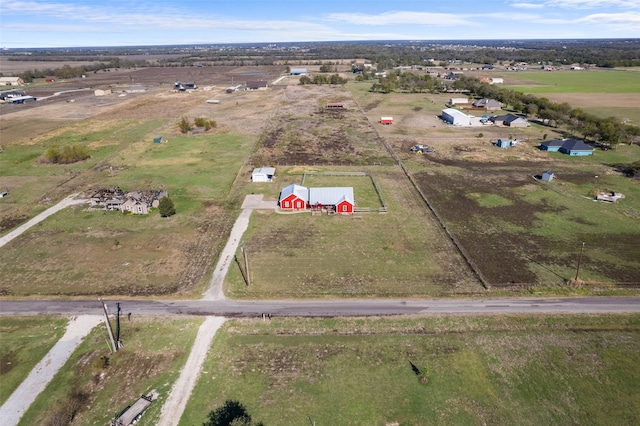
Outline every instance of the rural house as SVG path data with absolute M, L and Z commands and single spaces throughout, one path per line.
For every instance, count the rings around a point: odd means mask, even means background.
M 11 86 L 20 86 L 24 84 L 23 78 L 19 77 L 0 77 L 0 85 Z
M 503 106 L 504 105 L 500 102 L 496 100 L 492 99 L 485 99 L 487 98 L 483 99 L 477 100 L 472 103 L 472 106 L 476 108 L 481 108 L 489 111 L 494 110 L 501 110 Z
M 554 152 L 558 151 L 573 156 L 584 156 L 593 154 L 593 148 L 580 140 L 570 139 L 563 139 L 559 140 L 555 140 L 543 142 L 539 145 L 539 149 Z
M 317 211 L 325 210 L 330 213 L 353 214 L 355 205 L 353 191 L 353 187 L 308 188 L 296 184 L 292 184 L 282 189 L 279 201 L 280 208 L 284 210 L 292 210 L 290 211 L 311 209 Z
M 168 196 L 167 191 L 150 190 L 140 191 L 134 191 L 126 193 L 118 187 L 108 188 L 97 190 L 89 199 L 89 208 L 97 208 L 105 210 L 119 210 L 124 213 L 143 214 L 148 214 L 151 208 L 158 208 L 160 199 Z
M 507 115 L 494 116 L 489 118 L 489 121 L 493 122 L 496 125 L 501 125 L 511 127 L 527 127 L 530 125 L 526 119 L 522 117 L 512 114 L 505 114 Z
M 279 200 L 280 209 L 291 210 L 302 210 L 307 208 L 307 203 L 309 196 L 309 190 L 305 187 L 296 184 L 292 184 L 282 189 Z

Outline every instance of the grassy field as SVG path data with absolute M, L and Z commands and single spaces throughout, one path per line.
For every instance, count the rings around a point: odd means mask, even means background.
M 64 333 L 67 322 L 64 318 L 44 316 L 37 317 L 0 317 L 0 406 L 4 403 L 26 377 L 33 368 L 45 355 Z
M 636 424 L 640 419 L 640 385 L 637 364 L 640 360 L 640 316 L 485 316 L 473 317 L 347 319 L 273 319 L 265 323 L 257 320 L 229 321 L 218 334 L 180 425 L 201 424 L 208 412 L 230 399 L 237 399 L 246 406 L 253 419 L 272 425 L 302 425 L 311 421 L 317 424 L 383 425 L 395 422 L 401 425 L 450 424 L 534 425 L 543 424 Z M 410 363 L 421 369 L 428 367 L 429 383 L 420 383 Z
M 65 424 L 69 421 L 57 422 L 76 409 L 73 424 L 89 425 L 94 424 L 105 425 L 115 414 L 136 401 L 139 396 L 156 390 L 160 396 L 145 413 L 142 424 L 152 425 L 157 423 L 161 408 L 188 355 L 188 349 L 192 344 L 202 320 L 198 318 L 154 318 L 133 316 L 130 322 L 123 320 L 121 338 L 125 347 L 115 354 L 110 352 L 105 327 L 98 327 L 93 330 L 27 411 L 20 421 L 20 425 L 44 425 Z M 109 358 L 106 363 L 103 357 Z
M 604 71 L 565 71 L 543 72 L 523 72 L 502 74 L 511 81 L 505 86 L 522 92 L 535 94 L 542 93 L 640 93 L 640 71 L 620 71 L 616 70 Z
M 397 167 L 381 167 L 367 169 L 376 181 L 388 206 L 388 213 L 382 215 L 376 211 L 380 205 L 370 179 L 366 177 L 311 175 L 304 184 L 324 186 L 354 186 L 356 206 L 371 207 L 371 212 L 353 216 L 297 214 L 253 213 L 249 228 L 243 237 L 243 243 L 249 254 L 251 285 L 246 287 L 237 268 L 231 268 L 226 293 L 231 297 L 251 298 L 298 297 L 365 297 L 385 296 L 394 297 L 429 296 L 460 293 L 479 292 L 482 288 L 465 267 L 420 201 L 415 191 L 408 187 Z

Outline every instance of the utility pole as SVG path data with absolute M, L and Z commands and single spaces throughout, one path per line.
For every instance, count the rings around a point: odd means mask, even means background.
M 241 248 L 241 251 L 243 255 L 245 265 L 245 269 L 247 285 L 250 285 L 250 280 L 249 265 L 248 261 L 247 252 L 243 245 Z
M 113 352 L 117 352 L 118 348 L 115 342 L 113 331 L 111 325 L 109 321 L 107 307 L 103 300 L 100 297 L 99 301 L 101 302 L 103 309 L 105 322 L 107 330 L 111 343 L 113 350 Z
M 575 279 L 573 280 L 577 282 L 579 278 L 579 273 L 584 249 L 585 243 L 583 240 L 581 247 L 581 249 L 578 261 Z

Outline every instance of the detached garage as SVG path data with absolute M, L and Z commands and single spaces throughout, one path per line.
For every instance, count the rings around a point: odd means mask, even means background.
M 269 167 L 263 167 L 259 168 L 254 168 L 252 172 L 252 182 L 272 182 L 274 178 L 275 168 Z

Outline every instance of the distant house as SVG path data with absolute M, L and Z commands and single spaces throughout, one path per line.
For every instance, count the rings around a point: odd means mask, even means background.
M 268 87 L 268 83 L 265 81 L 248 81 L 246 84 L 246 89 L 251 91 L 258 90 L 266 90 Z
M 620 199 L 624 199 L 625 195 L 621 193 L 613 192 L 601 192 L 597 194 L 596 199 L 602 201 L 613 203 L 618 203 L 616 202 Z
M 504 82 L 503 78 L 491 78 L 490 80 L 490 84 L 503 84 Z
M 94 90 L 94 95 L 98 97 L 103 96 L 105 96 L 111 94 L 111 89 L 98 89 Z
M 291 68 L 290 73 L 290 75 L 295 76 L 308 75 L 308 72 L 306 68 Z
M 23 78 L 19 77 L 0 77 L 0 85 L 13 86 L 20 86 L 24 84 Z
M 134 198 L 128 198 L 120 205 L 120 209 L 123 213 L 128 212 L 135 214 L 148 214 L 149 210 L 147 204 L 141 201 Z
M 482 70 L 493 70 L 494 68 L 494 66 L 489 64 L 486 64 L 482 66 Z
M 382 116 L 380 120 L 380 123 L 384 125 L 389 125 L 393 124 L 393 117 L 387 116 Z
M 502 109 L 503 105 L 502 103 L 496 100 L 492 99 L 488 99 L 484 98 L 486 99 L 481 99 L 473 102 L 472 106 L 476 108 L 482 108 L 489 111 L 492 110 L 498 110 Z
M 252 182 L 272 182 L 274 178 L 275 168 L 271 167 L 262 167 L 258 168 L 254 168 L 252 172 Z
M 462 104 L 465 105 L 469 103 L 469 99 L 467 98 L 451 98 L 449 103 L 451 104 L 449 105 L 458 105 Z
M 450 108 L 442 110 L 441 118 L 446 122 L 455 126 L 467 126 L 471 125 L 471 117 L 456 109 Z
M 554 152 L 558 151 L 573 156 L 584 156 L 593 154 L 593 148 L 580 140 L 570 139 L 563 139 L 559 140 L 546 141 L 541 143 L 539 149 Z
M 489 121 L 493 122 L 496 125 L 502 125 L 512 127 L 527 127 L 530 125 L 526 119 L 522 117 L 512 114 L 505 114 L 507 115 L 494 116 L 489 118 Z
M 543 172 L 541 176 L 541 180 L 546 182 L 550 182 L 555 176 L 554 172 L 550 170 L 547 170 Z

